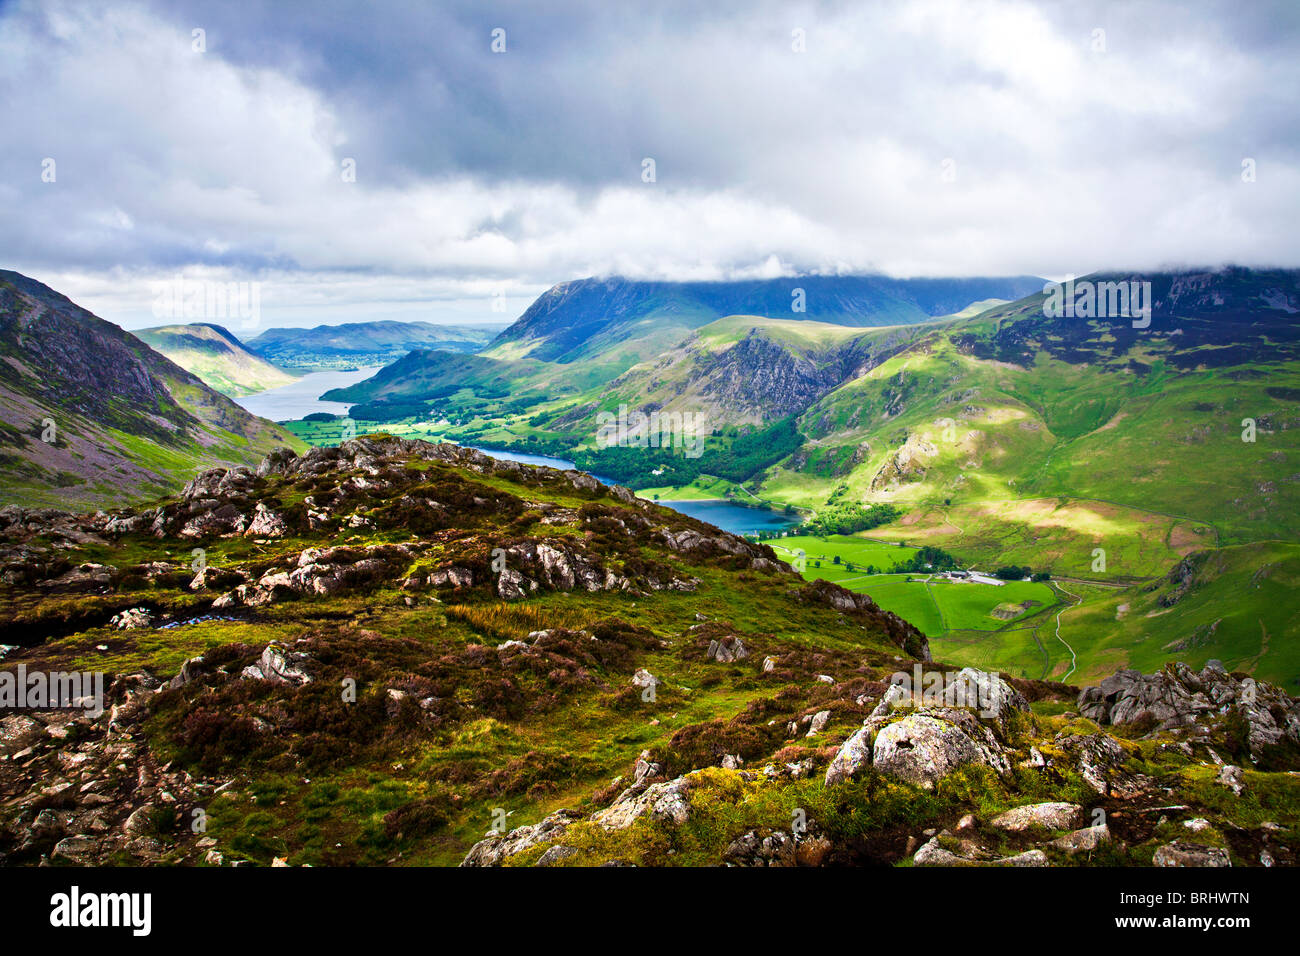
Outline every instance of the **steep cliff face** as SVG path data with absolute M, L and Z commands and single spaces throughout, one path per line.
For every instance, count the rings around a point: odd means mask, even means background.
M 253 463 L 277 445 L 297 443 L 286 431 L 249 413 L 120 328 L 97 317 L 42 284 L 17 273 L 0 271 L 0 474 L 6 479 L 3 500 L 8 503 L 112 505 L 178 488 L 195 466 Z
M 762 335 L 758 330 L 752 330 L 739 343 L 722 353 L 698 360 L 688 377 L 689 386 L 708 399 L 745 417 L 778 418 L 800 411 L 838 383 L 840 372 L 835 364 L 820 363 L 809 357 L 795 354 Z
M 610 384 L 608 394 L 639 407 L 706 411 L 715 424 L 768 424 L 787 415 L 799 414 L 843 384 L 873 369 L 891 355 L 925 335 L 924 327 L 856 331 L 813 322 L 803 323 L 749 316 L 732 316 L 706 326 L 658 359 L 635 367 Z

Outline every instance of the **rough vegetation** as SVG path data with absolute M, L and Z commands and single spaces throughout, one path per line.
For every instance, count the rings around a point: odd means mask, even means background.
M 498 461 L 470 450 L 370 435 L 333 449 L 272 453 L 256 468 L 207 471 L 151 508 L 82 515 L 8 507 L 0 511 L 0 621 L 11 647 L 0 674 L 100 671 L 106 675 L 103 714 L 86 707 L 6 709 L 0 717 L 0 859 L 7 863 L 638 865 L 1052 864 L 1293 864 L 1297 854 L 1300 709 L 1280 689 L 1214 668 L 1145 678 L 1123 675 L 1099 690 L 980 675 L 933 663 L 925 636 L 869 599 L 825 581 L 806 583 L 769 550 L 575 473 Z M 899 673 L 958 684 L 984 680 L 977 708 L 956 699 L 907 699 Z

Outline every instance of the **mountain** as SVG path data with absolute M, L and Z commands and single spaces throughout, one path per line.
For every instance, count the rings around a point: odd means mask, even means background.
M 741 315 L 712 320 L 602 385 L 545 377 L 556 367 L 586 372 L 591 363 L 504 363 L 484 352 L 468 370 L 418 354 L 338 397 L 373 400 L 355 410 L 382 421 L 391 396 L 465 414 L 462 425 L 444 431 L 458 440 L 554 455 L 662 498 L 725 494 L 845 525 L 886 542 L 943 549 L 963 567 L 1021 567 L 1053 576 L 1034 608 L 1008 622 L 939 613 L 924 580 L 858 575 L 847 586 L 874 595 L 918 624 L 934 615 L 934 646 L 955 660 L 1030 675 L 1099 679 L 1118 666 L 1155 667 L 1176 653 L 1198 668 L 1213 658 L 1290 687 L 1300 687 L 1300 666 L 1292 653 L 1300 631 L 1285 602 L 1237 600 L 1243 613 L 1214 613 L 1225 594 L 1262 595 L 1291 573 L 1285 550 L 1300 541 L 1300 276 L 1296 271 L 1228 269 L 1172 273 L 1100 274 L 1077 279 L 1078 290 L 1149 282 L 1149 317 L 1058 315 L 1043 287 L 1021 299 L 920 324 L 875 328 Z M 678 448 L 597 447 L 599 414 L 619 410 L 703 416 L 713 434 L 697 458 Z M 1202 554 L 1211 579 L 1197 580 L 1199 598 L 1158 605 L 1148 592 L 1193 554 Z
M 1300 541 L 1300 271 L 1228 271 L 1085 277 L 1095 284 L 1120 279 L 1152 283 L 1150 327 L 1134 328 L 1133 318 L 1070 318 L 1045 315 L 1043 293 L 929 330 L 861 375 L 845 381 L 798 414 L 802 445 L 747 486 L 770 502 L 820 510 L 833 503 L 889 504 L 906 515 L 899 523 L 870 532 L 876 538 L 941 548 L 984 566 L 1013 565 L 1051 571 L 1067 611 L 1045 614 L 994 635 L 954 632 L 935 646 L 946 653 L 1030 672 L 1100 677 L 1123 661 L 1147 667 L 1183 648 L 1182 659 L 1199 665 L 1213 658 L 1300 687 L 1300 668 L 1289 650 L 1300 633 L 1289 614 L 1247 598 L 1268 581 L 1286 581 L 1292 560 L 1268 550 Z M 1199 552 L 1220 584 L 1206 594 L 1235 595 L 1240 608 L 1259 607 L 1254 616 L 1220 613 L 1205 619 L 1217 602 L 1186 601 L 1154 606 L 1146 593 L 1185 559 Z M 870 578 L 854 585 L 872 592 Z
M 203 323 L 165 326 L 133 331 L 136 337 L 183 368 L 197 376 L 212 388 L 228 396 L 239 397 L 278 387 L 295 381 L 297 377 L 252 354 L 232 333 L 218 325 Z
M 850 474 L 834 475 L 789 463 L 810 502 L 826 495 L 838 484 L 847 484 L 850 494 L 919 505 L 968 498 L 1082 497 L 1132 508 L 1154 507 L 1218 529 L 1222 544 L 1258 539 L 1268 534 L 1300 538 L 1297 428 L 1300 415 L 1300 271 L 1146 275 L 1154 296 L 1149 329 L 1134 329 L 1132 319 L 1045 317 L 1042 293 L 927 332 L 863 374 L 848 380 L 800 413 L 808 450 L 867 446 L 871 451 Z M 1255 424 L 1248 441 L 1242 441 L 1246 418 Z M 1076 555 L 1073 564 L 1083 566 L 1087 555 Z
M 1044 281 L 1034 277 L 951 279 L 896 279 L 883 276 L 808 276 L 775 279 L 716 282 L 658 282 L 611 278 L 590 278 L 558 284 L 539 297 L 515 323 L 495 338 L 485 353 L 492 357 L 516 358 L 525 357 L 567 364 L 646 339 L 638 354 L 643 359 L 654 355 L 652 343 L 676 341 L 687 332 L 722 317 L 739 314 L 791 319 L 804 319 L 857 327 L 911 324 L 956 312 L 975 301 L 995 297 L 1011 300 L 1041 289 Z
M 737 315 L 706 324 L 653 361 L 641 363 L 604 387 L 599 406 L 612 409 L 620 404 L 668 411 L 688 411 L 704 415 L 712 424 L 762 424 L 801 411 L 845 381 L 866 373 L 883 359 L 924 335 L 926 326 L 908 325 L 866 330 L 827 323 Z
M 1300 271 L 1230 269 L 1085 276 L 1072 284 L 1071 316 L 1041 287 L 1024 298 L 969 307 L 924 323 L 874 328 L 739 314 L 709 321 L 603 383 L 591 379 L 599 356 L 569 363 L 493 358 L 499 344 L 464 363 L 422 352 L 333 397 L 362 402 L 353 411 L 399 434 L 444 436 L 462 442 L 557 456 L 662 499 L 723 495 L 803 516 L 809 533 L 790 547 L 823 554 L 826 529 L 859 534 L 842 545 L 861 568 L 896 566 L 880 543 L 938 550 L 953 566 L 1051 576 L 1005 608 L 993 586 L 938 584 L 906 574 L 842 574 L 810 564 L 806 577 L 832 576 L 924 627 L 938 651 L 957 661 L 1036 677 L 1099 679 L 1120 666 L 1151 668 L 1176 656 L 1199 668 L 1211 660 L 1300 689 L 1300 624 L 1272 591 L 1289 579 L 1292 549 L 1300 535 Z M 631 414 L 702 416 L 710 435 L 700 454 L 633 443 L 600 448 L 600 416 L 625 406 Z M 1150 591 L 1196 553 L 1207 569 L 1189 599 L 1159 605 Z M 1136 290 L 1129 314 L 1111 315 L 1118 289 Z M 404 424 L 398 412 L 452 422 L 433 428 Z M 1228 594 L 1238 594 L 1239 613 L 1217 612 Z
M 122 329 L 97 317 L 42 284 L 16 272 L 0 271 L 0 454 L 5 503 L 90 507 L 113 505 L 174 491 L 199 467 L 253 464 L 274 447 L 302 445 L 282 428 L 255 417 Z
M 1126 670 L 1088 688 L 967 671 L 932 661 L 923 635 L 867 598 L 826 582 L 805 582 L 769 550 L 580 474 L 503 462 L 457 447 L 368 436 L 302 455 L 276 451 L 253 470 L 202 472 L 177 496 L 105 515 L 0 511 L 0 627 L 13 647 L 0 662 L 0 691 L 30 684 L 17 674 L 102 673 L 102 708 L 33 706 L 5 716 L 0 744 L 0 860 L 7 864 L 595 866 L 846 865 L 1293 865 L 1300 861 L 1295 771 L 1300 770 L 1300 700 L 1211 662 L 1196 672 L 1182 663 L 1145 676 Z M 189 557 L 196 548 L 208 556 L 196 574 Z
M 269 362 L 285 367 L 350 367 L 387 364 L 418 348 L 473 353 L 483 348 L 501 328 L 501 324 L 457 326 L 415 321 L 410 322 L 385 320 L 318 326 L 310 329 L 288 328 L 271 328 L 245 343 L 249 349 Z
M 439 410 L 460 418 L 493 417 L 503 411 L 537 410 L 551 402 L 559 407 L 602 396 L 608 383 L 644 362 L 655 362 L 702 327 L 738 312 L 793 323 L 808 321 L 860 329 L 920 323 L 958 311 L 979 300 L 1013 298 L 1043 287 L 1043 280 L 1031 277 L 956 279 L 892 279 L 881 276 L 803 276 L 790 279 L 679 283 L 590 278 L 553 286 L 479 354 L 467 377 L 465 363 L 439 352 L 418 352 L 374 379 L 330 393 L 330 400 L 362 403 L 365 412 L 385 420 L 383 402 L 400 399 L 399 411 L 409 409 L 409 403 L 437 399 Z M 795 290 L 801 290 L 804 311 L 792 312 Z

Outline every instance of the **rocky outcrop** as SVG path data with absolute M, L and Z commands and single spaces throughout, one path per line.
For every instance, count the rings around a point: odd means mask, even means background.
M 1248 677 L 1229 675 L 1218 661 L 1210 661 L 1199 673 L 1182 663 L 1171 664 L 1157 674 L 1144 675 L 1134 670 L 1119 671 L 1096 686 L 1084 689 L 1077 700 L 1080 714 L 1101 724 L 1127 725 L 1146 720 L 1155 731 L 1194 726 L 1208 717 L 1240 716 L 1246 723 L 1250 753 L 1257 759 L 1269 748 L 1284 744 L 1300 747 L 1300 702 L 1273 685 Z
M 922 690 L 911 693 L 900 684 L 890 684 L 860 728 L 843 743 L 826 770 L 825 783 L 829 786 L 849 780 L 869 765 L 883 772 L 930 790 L 943 777 L 966 764 L 980 764 L 1005 774 L 1010 767 L 1003 739 L 1009 731 L 1013 713 L 1029 711 L 1026 698 L 997 675 L 967 669 L 945 677 L 946 690 L 935 703 L 927 700 Z M 903 707 L 916 709 L 897 720 L 894 710 Z
M 1123 747 L 1113 738 L 1104 734 L 1079 735 L 1061 734 L 1051 744 L 1092 789 L 1100 795 L 1128 796 L 1141 791 L 1146 784 L 1145 779 L 1126 770 L 1125 765 L 1127 757 Z
M 960 853 L 942 846 L 941 837 L 952 839 L 952 835 L 946 832 L 932 838 L 915 853 L 913 863 L 917 866 L 992 866 L 1039 867 L 1051 865 L 1043 850 L 1035 848 L 1021 853 L 999 857 L 973 843 L 965 843 Z
M 757 867 L 818 866 L 823 865 L 832 848 L 831 842 L 821 834 L 814 821 L 792 832 L 780 829 L 767 831 L 751 830 L 738 837 L 727 846 L 722 855 L 723 862 L 728 866 Z
M 637 780 L 618 795 L 610 806 L 591 815 L 587 820 L 607 831 L 624 830 L 643 818 L 675 826 L 685 823 L 691 814 L 689 796 L 692 774 L 668 781 L 652 782 L 658 767 L 643 760 L 638 763 Z M 491 833 L 472 847 L 460 866 L 495 866 L 530 848 L 559 839 L 572 824 L 583 818 L 573 810 L 561 810 L 538 823 L 517 828 L 505 834 Z M 572 854 L 564 851 L 550 856 L 548 866 Z M 551 851 L 552 847 L 543 854 L 544 859 Z
M 504 861 L 539 844 L 551 842 L 561 837 L 572 823 L 582 817 L 574 811 L 565 809 L 551 814 L 538 823 L 519 827 L 506 833 L 490 832 L 485 838 L 474 845 L 459 866 L 464 867 L 488 867 L 501 865 Z
M 260 538 L 276 538 L 285 536 L 289 530 L 283 517 L 259 501 L 256 506 L 252 522 L 245 532 L 245 536 Z
M 1175 841 L 1156 850 L 1152 862 L 1156 867 L 1228 867 L 1232 865 L 1228 851 L 1223 848 L 1179 841 Z
M 909 436 L 906 442 L 884 462 L 872 480 L 870 488 L 873 492 L 893 489 L 899 485 L 922 480 L 927 472 L 928 462 L 938 454 L 938 449 L 933 443 L 915 436 Z
M 871 746 L 875 730 L 867 726 L 858 730 L 843 743 L 829 765 L 824 780 L 828 787 L 851 779 L 871 763 L 872 751 Z
M 802 586 L 796 593 L 801 600 L 827 605 L 849 614 L 860 614 L 876 623 L 891 641 L 912 657 L 925 662 L 932 661 L 931 652 L 927 637 L 915 627 L 891 612 L 882 610 L 868 595 L 851 591 L 825 579 L 818 579 Z
M 630 826 L 644 815 L 653 820 L 678 825 L 684 824 L 690 815 L 689 792 L 691 783 L 690 776 L 648 785 L 642 781 L 623 791 L 609 807 L 594 814 L 591 820 L 608 830 L 621 830 Z
M 146 628 L 152 626 L 153 620 L 153 615 L 147 608 L 139 607 L 120 612 L 110 619 L 110 626 L 120 629 L 128 629 Z
M 632 578 L 611 570 L 583 551 L 566 543 L 527 541 L 502 549 L 501 557 L 505 566 L 496 579 L 496 593 L 505 600 L 520 600 L 541 589 L 555 591 L 623 591 L 638 592 L 666 590 L 693 591 L 699 582 L 694 578 L 646 570 Z
M 277 642 L 272 642 L 264 650 L 258 662 L 245 668 L 240 677 L 298 686 L 308 683 L 313 679 L 307 668 L 311 658 L 304 653 L 294 651 Z

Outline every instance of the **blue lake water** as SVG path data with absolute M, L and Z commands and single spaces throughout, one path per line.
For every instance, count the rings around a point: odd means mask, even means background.
M 378 366 L 351 370 L 323 370 L 310 373 L 289 385 L 236 399 L 239 404 L 251 413 L 278 422 L 301 418 L 312 413 L 347 414 L 351 403 L 320 401 L 320 395 L 333 388 L 343 387 L 369 378 L 379 371 Z M 779 513 L 759 508 L 750 508 L 718 500 L 662 500 L 658 503 L 736 534 L 749 534 L 761 530 L 778 530 L 792 526 L 797 522 Z M 493 448 L 479 448 L 494 458 L 566 470 L 576 468 L 572 461 Z M 595 478 L 606 484 L 617 484 L 614 479 L 594 473 Z
M 716 526 L 733 534 L 751 534 L 761 530 L 772 531 L 793 527 L 798 521 L 780 513 L 760 508 L 750 508 L 719 500 L 659 500 L 660 504 Z
M 761 530 L 779 530 L 796 525 L 796 520 L 766 509 L 746 507 L 720 500 L 661 500 L 657 503 L 716 526 L 733 534 L 749 534 Z M 478 448 L 485 453 L 499 459 L 566 470 L 576 468 L 573 462 L 558 458 L 520 453 L 500 449 Z M 606 484 L 616 484 L 616 480 L 593 473 L 594 477 Z
M 319 412 L 334 414 L 346 414 L 353 403 L 320 401 L 320 396 L 329 390 L 357 383 L 373 376 L 381 367 L 369 367 L 349 370 L 323 370 L 309 373 L 293 383 L 233 400 L 253 414 L 278 422 L 302 418 L 308 414 Z
M 547 466 L 561 470 L 569 470 L 577 468 L 572 461 L 559 458 L 515 452 L 508 450 L 475 446 L 467 446 L 480 451 L 496 459 L 540 466 Z M 610 485 L 619 483 L 613 479 L 593 473 L 593 477 L 605 484 Z

